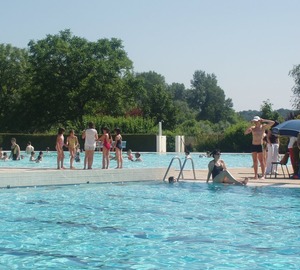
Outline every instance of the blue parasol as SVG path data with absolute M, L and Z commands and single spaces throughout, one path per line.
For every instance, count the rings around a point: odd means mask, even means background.
M 294 119 L 296 120 L 289 120 L 282 123 L 276 126 L 271 129 L 272 133 L 272 134 L 277 135 L 288 136 L 292 136 L 297 137 L 297 136 L 300 131 L 300 120 L 298 119 Z

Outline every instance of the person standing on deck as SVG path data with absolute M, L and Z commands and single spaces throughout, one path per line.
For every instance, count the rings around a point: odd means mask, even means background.
M 64 152 L 63 147 L 65 146 L 64 139 L 64 135 L 65 129 L 61 127 L 58 129 L 58 133 L 57 135 L 55 148 L 57 152 L 57 169 L 65 169 L 64 164 Z
M 74 158 L 75 160 L 76 150 L 78 145 L 78 143 L 79 145 L 77 136 L 75 136 L 75 131 L 72 129 L 71 129 L 68 138 L 67 136 L 67 141 L 66 146 L 68 147 L 70 155 L 70 169 L 75 169 L 75 167 L 73 166 Z
M 102 169 L 108 169 L 109 167 L 110 157 L 109 159 L 110 154 L 110 150 L 112 145 L 112 136 L 111 136 L 109 128 L 105 127 L 102 130 L 103 133 L 99 140 L 102 142 Z
M 251 120 L 252 126 L 248 128 L 247 128 L 245 132 L 243 133 L 246 135 L 252 133 L 252 143 L 251 150 L 253 162 L 254 174 L 254 179 L 258 179 L 258 162 L 260 163 L 262 176 L 261 178 L 264 179 L 265 177 L 266 169 L 266 165 L 264 161 L 263 154 L 263 140 L 265 133 L 266 129 L 270 128 L 275 122 L 272 120 L 263 119 L 258 116 L 256 116 Z
M 94 123 L 90 122 L 89 121 L 88 127 L 84 132 L 83 130 L 82 139 L 86 140 L 85 141 L 84 145 L 85 153 L 84 164 L 84 168 L 85 170 L 87 165 L 87 169 L 92 169 L 93 161 L 94 157 L 94 153 L 96 146 L 96 142 L 98 139 L 98 133 L 96 129 L 94 127 Z
M 269 174 L 278 173 L 275 171 L 275 167 L 273 165 L 273 171 L 271 171 L 272 166 L 272 162 L 277 162 L 279 158 L 279 140 L 278 136 L 274 135 L 271 130 L 274 127 L 280 123 L 276 121 L 275 122 L 267 132 L 267 148 L 268 146 L 267 152 L 266 171 L 266 175 Z
M 122 139 L 121 132 L 119 128 L 115 128 L 115 134 L 116 132 L 114 148 L 115 149 L 117 164 L 117 168 L 121 169 L 123 166 L 122 148 Z

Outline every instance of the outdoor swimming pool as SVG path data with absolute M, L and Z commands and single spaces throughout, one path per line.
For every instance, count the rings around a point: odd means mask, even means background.
M 168 167 L 171 160 L 174 156 L 179 156 L 183 163 L 185 157 L 184 153 L 141 153 L 142 162 L 133 162 L 128 160 L 126 155 L 123 153 L 124 159 L 124 168 L 162 168 Z M 29 160 L 29 156 L 25 156 L 24 159 L 17 161 L 7 160 L 9 161 L 0 161 L 0 168 L 8 167 L 17 168 L 56 168 L 56 160 L 57 156 L 56 152 L 45 152 L 44 155 L 43 161 L 39 163 L 31 162 Z M 222 154 L 222 158 L 226 163 L 227 167 L 233 167 L 237 168 L 244 167 L 252 167 L 252 161 L 251 154 Z M 192 158 L 196 169 L 207 169 L 208 162 L 213 158 L 202 157 L 200 158 L 201 153 L 191 153 Z M 95 152 L 94 164 L 93 168 L 102 168 L 102 152 Z M 79 163 L 74 162 L 74 166 L 79 169 L 83 168 L 84 153 L 81 153 L 81 162 Z M 69 152 L 65 152 L 65 166 L 69 169 Z M 116 168 L 116 160 L 111 160 L 110 164 L 110 168 Z M 173 167 L 179 167 L 179 163 L 178 160 L 174 160 Z M 186 162 L 186 169 L 191 168 L 191 162 Z
M 140 183 L 112 184 L 16 189 L 2 189 L 0 199 L 1 218 L 0 229 L 1 269 L 219 269 L 300 269 L 299 227 L 300 211 L 300 189 L 260 188 L 192 183 L 183 183 L 169 184 L 153 182 Z

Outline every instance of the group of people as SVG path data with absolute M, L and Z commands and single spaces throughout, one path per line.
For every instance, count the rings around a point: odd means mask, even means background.
M 261 168 L 261 173 L 260 178 L 263 179 L 266 177 L 266 174 L 275 173 L 271 172 L 272 162 L 278 161 L 279 153 L 279 141 L 278 137 L 272 134 L 271 128 L 279 124 L 273 120 L 263 119 L 256 115 L 252 120 L 252 125 L 243 133 L 246 135 L 252 133 L 252 141 L 251 150 L 253 162 L 254 174 L 254 179 L 259 179 L 258 168 L 259 164 Z
M 142 161 L 141 154 L 138 152 L 134 153 L 136 154 L 134 156 L 131 149 L 130 148 L 127 152 L 127 156 L 128 160 L 132 161 L 136 161 L 138 162 Z M 134 158 L 135 156 L 135 160 Z
M 0 160 L 6 161 L 10 159 L 13 160 L 19 160 L 24 159 L 25 156 L 21 154 L 20 146 L 17 143 L 17 142 L 16 138 L 11 138 L 10 143 L 11 141 L 11 148 L 10 155 L 7 154 L 7 152 L 3 152 L 2 147 L 0 147 Z M 32 146 L 30 140 L 27 144 L 25 151 L 26 154 L 29 155 L 29 161 L 41 162 L 44 154 L 43 151 L 40 151 L 38 156 L 36 159 L 35 156 L 34 147 Z
M 1 147 L 0 150 L 0 160 L 1 160 L 5 161 L 10 159 L 15 161 L 19 160 L 24 159 L 24 155 L 21 154 L 20 147 L 17 143 L 16 138 L 11 138 L 11 151 L 9 157 L 7 153 L 8 152 L 1 152 L 3 151 Z M 26 154 L 30 156 L 29 159 L 29 161 L 33 161 L 37 163 L 42 161 L 43 157 L 43 151 L 39 151 L 39 154 L 37 158 L 35 158 L 35 156 L 34 147 L 32 146 L 30 141 L 28 141 L 25 151 Z
M 114 142 L 109 129 L 105 126 L 102 130 L 102 134 L 100 137 L 92 122 L 90 122 L 87 129 L 82 132 L 82 138 L 84 141 L 84 151 L 85 149 L 84 165 L 83 169 L 92 169 L 94 154 L 96 147 L 96 143 L 100 142 L 103 154 L 102 157 L 102 169 L 108 169 L 112 157 L 110 154 L 111 150 L 115 152 L 115 155 L 113 159 L 117 161 L 117 168 L 120 169 L 123 167 L 122 144 L 122 136 L 119 128 L 114 129 L 115 133 Z M 64 151 L 64 147 L 68 148 L 70 155 L 70 169 L 75 169 L 74 162 L 80 162 L 80 154 L 81 150 L 78 138 L 75 134 L 74 129 L 70 130 L 65 142 L 65 136 L 64 138 L 65 128 L 60 127 L 57 134 L 55 148 L 57 152 L 57 169 L 64 169 L 64 160 L 65 156 Z M 17 143 L 15 138 L 11 138 L 11 151 L 9 155 L 0 148 L 0 160 L 19 160 L 25 158 L 21 154 L 20 147 Z M 34 148 L 29 140 L 26 147 L 25 152 L 29 157 L 29 161 L 41 162 L 43 158 L 43 152 L 41 151 L 36 159 Z M 142 161 L 141 156 L 139 152 L 135 153 L 135 160 L 130 149 L 129 148 L 127 155 L 128 159 L 132 161 Z
M 119 128 L 114 129 L 115 133 L 114 142 L 109 128 L 105 127 L 102 130 L 102 134 L 100 137 L 94 125 L 91 121 L 86 129 L 82 133 L 82 138 L 84 141 L 84 148 L 85 152 L 84 163 L 84 169 L 92 169 L 94 157 L 94 153 L 96 148 L 96 143 L 100 141 L 102 148 L 102 169 L 108 169 L 109 167 L 111 157 L 110 154 L 111 151 L 115 151 L 115 159 L 117 162 L 117 166 L 116 168 L 120 169 L 123 167 L 122 146 L 122 137 L 121 132 Z M 56 140 L 57 162 L 57 169 L 64 169 L 64 152 L 63 147 L 68 147 L 70 154 L 70 169 L 76 169 L 73 165 L 75 158 L 79 158 L 79 154 L 80 148 L 77 136 L 75 136 L 74 130 L 71 130 L 65 143 L 64 136 L 65 128 L 59 128 Z
M 272 162 L 278 161 L 279 153 L 279 141 L 278 137 L 272 134 L 271 129 L 279 123 L 275 121 L 266 119 L 256 116 L 251 120 L 252 125 L 244 131 L 244 135 L 252 133 L 252 142 L 251 149 L 254 172 L 254 179 L 264 179 L 266 175 L 271 173 Z M 90 122 L 87 129 L 82 132 L 82 138 L 84 142 L 85 157 L 84 158 L 84 169 L 92 169 L 96 143 L 100 142 L 102 146 L 102 169 L 108 169 L 111 157 L 110 152 L 115 150 L 115 155 L 114 159 L 118 162 L 116 168 L 120 169 L 123 167 L 122 144 L 122 136 L 119 128 L 114 129 L 115 133 L 114 142 L 109 128 L 105 127 L 102 130 L 102 134 L 100 137 L 92 122 Z M 79 152 L 80 154 L 80 147 L 79 142 L 74 130 L 70 130 L 68 137 L 65 142 L 64 136 L 65 128 L 59 128 L 57 135 L 55 148 L 57 152 L 57 169 L 64 169 L 64 147 L 68 148 L 70 155 L 70 169 L 75 169 L 74 165 L 74 161 L 80 161 Z M 224 161 L 220 157 L 221 153 L 218 149 L 210 153 L 213 158 L 208 165 L 207 183 L 212 176 L 213 182 L 246 185 L 248 181 L 248 177 L 242 180 L 236 180 L 227 169 Z M 11 138 L 11 152 L 8 158 L 7 153 L 3 153 L 0 147 L 0 159 L 4 160 L 8 159 L 17 160 L 21 159 L 20 148 L 15 138 Z M 34 148 L 29 141 L 25 151 L 30 157 L 30 161 L 40 162 L 44 156 L 41 150 L 37 159 L 35 156 Z M 130 148 L 127 152 L 128 160 L 135 161 L 142 161 L 141 156 L 139 152 L 135 153 L 135 160 Z M 291 152 L 292 145 L 296 143 L 297 138 L 291 138 L 288 148 Z M 258 174 L 258 168 L 260 164 L 261 170 L 261 175 Z
M 252 141 L 251 150 L 253 163 L 254 173 L 254 179 L 264 179 L 267 174 L 276 173 L 275 171 L 272 172 L 272 166 L 272 162 L 277 162 L 279 157 L 279 138 L 271 133 L 271 129 L 280 123 L 272 120 L 263 119 L 256 115 L 251 122 L 251 126 L 245 130 L 244 134 L 246 135 L 252 133 Z M 209 162 L 208 167 L 208 171 L 207 182 L 209 181 L 212 175 L 213 182 L 222 183 L 228 183 L 235 184 L 246 185 L 248 181 L 248 177 L 243 180 L 238 180 L 233 177 L 227 169 L 224 161 L 220 157 L 221 154 L 219 150 L 214 150 L 211 154 L 213 160 Z M 258 174 L 258 168 L 260 164 L 261 170 L 261 175 Z M 292 145 L 295 141 L 294 140 L 290 140 Z M 273 170 L 275 170 L 274 166 Z

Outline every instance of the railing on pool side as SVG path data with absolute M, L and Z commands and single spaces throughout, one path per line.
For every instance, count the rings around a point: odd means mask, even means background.
M 172 158 L 165 174 L 163 178 L 163 181 L 165 181 L 167 175 L 171 167 L 171 164 L 172 166 L 174 160 L 177 159 L 179 162 L 180 170 L 179 174 L 177 178 L 177 180 L 178 182 L 181 176 L 182 176 L 183 180 L 184 179 L 183 174 L 183 170 L 186 164 L 187 160 L 191 160 L 193 173 L 194 177 L 194 181 L 196 178 L 194 164 L 193 159 L 190 157 L 186 157 L 184 162 L 182 166 L 181 161 L 179 157 L 177 156 L 176 156 Z
M 184 178 L 183 175 L 183 170 L 187 161 L 190 160 L 191 160 L 192 167 L 194 178 L 195 181 L 196 179 L 194 164 L 193 159 L 190 157 L 186 157 L 184 162 L 182 166 L 181 165 L 181 169 L 177 179 L 177 181 L 179 181 L 181 174 L 183 179 Z

